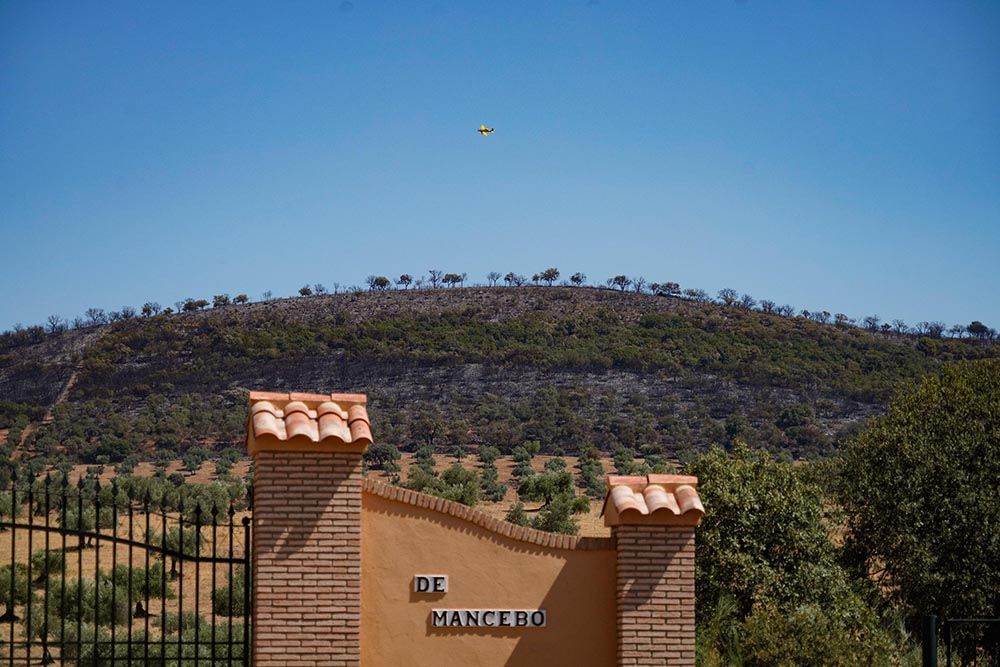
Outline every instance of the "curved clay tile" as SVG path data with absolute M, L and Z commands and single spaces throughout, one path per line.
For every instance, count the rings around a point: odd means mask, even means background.
M 278 414 L 278 410 L 270 401 L 260 401 L 253 404 L 250 410 L 250 414 L 254 415 L 260 412 L 265 411 L 275 416 Z
M 366 441 L 370 444 L 373 440 L 369 425 L 366 421 L 359 419 L 350 423 L 350 431 L 353 441 Z
M 291 438 L 300 436 L 304 436 L 314 441 L 318 441 L 318 432 L 317 423 L 309 417 L 308 413 L 299 410 L 290 413 L 286 411 L 285 420 L 287 438 Z
M 637 501 L 634 493 L 628 486 L 616 486 L 611 489 L 610 496 L 613 503 L 616 509 L 619 513 L 629 510 L 641 511 L 640 506 Z
M 370 424 L 366 408 L 362 405 L 352 405 L 348 410 L 348 422 L 351 423 L 360 420 Z
M 349 442 L 353 440 L 352 434 L 345 421 L 340 414 L 331 411 L 323 414 L 319 417 L 319 438 L 322 440 L 328 438 L 336 438 L 344 442 Z
M 279 429 L 277 418 L 271 413 L 267 411 L 260 411 L 253 415 L 252 422 L 255 436 L 265 435 L 271 435 L 277 438 L 282 439 L 284 435 L 284 428 Z
M 680 485 L 675 490 L 673 495 L 676 497 L 681 512 L 685 513 L 692 510 L 704 513 L 704 509 L 699 496 L 695 488 L 689 485 Z
M 300 401 L 291 401 L 284 406 L 284 414 L 287 422 L 289 414 L 303 412 L 309 418 L 309 409 L 306 404 Z
M 255 438 L 268 437 L 290 446 L 301 447 L 309 443 L 320 443 L 327 441 L 349 445 L 366 445 L 372 442 L 369 417 L 364 405 L 366 397 L 360 394 L 314 394 L 259 392 L 250 392 L 250 423 L 248 435 L 248 443 L 252 449 L 259 449 L 261 443 L 256 442 Z
M 651 475 L 647 477 L 610 476 L 608 480 L 609 488 L 602 513 L 608 526 L 646 523 L 660 525 L 697 525 L 705 512 L 695 487 L 697 477 L 674 475 Z
M 342 421 L 346 421 L 348 418 L 348 412 L 341 408 L 337 403 L 331 401 L 327 401 L 320 404 L 316 410 L 318 417 L 321 417 L 328 414 L 336 415 Z
M 668 511 L 673 514 L 681 514 L 674 496 L 661 486 L 657 485 L 648 485 L 643 492 L 643 495 L 650 513 L 662 510 Z

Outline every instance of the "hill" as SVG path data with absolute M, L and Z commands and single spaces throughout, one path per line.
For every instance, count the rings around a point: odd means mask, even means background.
M 678 458 L 738 438 L 795 457 L 823 455 L 835 447 L 839 437 L 882 409 L 898 383 L 929 373 L 950 360 L 997 356 L 1000 347 L 985 341 L 946 339 L 882 333 L 679 298 L 591 288 L 496 287 L 357 292 L 223 306 L 197 312 L 125 319 L 112 324 L 46 334 L 37 330 L 0 338 L 0 428 L 10 429 L 9 440 L 42 455 L 65 454 L 71 461 L 115 461 L 138 451 L 147 456 L 178 456 L 192 446 L 240 444 L 244 430 L 245 390 L 358 391 L 369 394 L 376 439 L 408 450 L 421 441 L 442 450 L 488 443 L 507 451 L 526 440 L 539 440 L 542 452 L 574 454 L 592 445 L 609 454 L 620 448 Z

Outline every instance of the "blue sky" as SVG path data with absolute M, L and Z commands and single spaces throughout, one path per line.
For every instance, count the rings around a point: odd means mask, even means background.
M 0 232 L 5 253 L 0 276 L 0 327 L 43 322 L 50 313 L 72 318 L 92 306 L 109 309 L 231 292 L 291 294 L 304 283 L 360 284 L 367 274 L 423 273 L 433 267 L 481 278 L 490 270 L 531 273 L 552 265 L 599 280 L 620 272 L 715 291 L 726 286 L 798 307 L 904 319 L 1000 323 L 1000 4 L 983 2 L 489 2 L 353 2 L 275 2 L 0 2 Z M 497 128 L 486 140 L 474 131 L 481 121 Z

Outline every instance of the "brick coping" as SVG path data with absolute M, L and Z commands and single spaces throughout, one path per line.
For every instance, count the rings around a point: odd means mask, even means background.
M 615 550 L 615 538 L 575 536 L 553 533 L 516 525 L 493 517 L 484 512 L 453 501 L 422 493 L 370 478 L 365 478 L 362 483 L 362 491 L 379 497 L 439 512 L 468 522 L 507 538 L 540 547 L 568 550 Z

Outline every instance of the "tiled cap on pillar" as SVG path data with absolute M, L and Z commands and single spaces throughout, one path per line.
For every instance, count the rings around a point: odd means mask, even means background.
M 247 436 L 247 446 L 251 457 L 262 451 L 293 452 L 335 452 L 340 451 L 363 452 L 373 440 L 366 408 L 366 396 L 362 394 L 319 394 L 251 392 Z
M 633 525 L 654 525 L 697 526 L 705 512 L 696 488 L 698 477 L 678 475 L 653 474 L 646 476 L 609 476 L 608 481 L 608 490 L 602 512 L 606 526 Z

